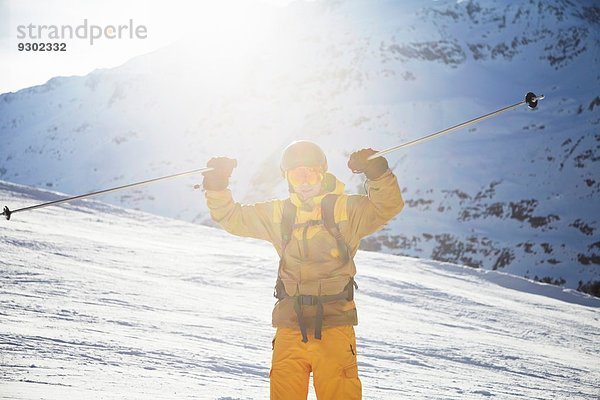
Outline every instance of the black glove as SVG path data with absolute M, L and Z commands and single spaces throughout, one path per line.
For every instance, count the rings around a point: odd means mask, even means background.
M 216 157 L 210 159 L 207 164 L 207 167 L 213 168 L 213 170 L 202 173 L 204 177 L 203 182 L 203 186 L 205 190 L 214 190 L 212 191 L 225 190 L 229 184 L 229 178 L 233 170 L 237 165 L 237 160 L 224 157 Z
M 373 180 L 382 176 L 389 168 L 387 160 L 381 156 L 371 160 L 366 160 L 372 155 L 378 152 L 370 148 L 367 149 L 362 149 L 352 153 L 348 162 L 348 167 L 355 173 L 364 173 L 368 179 Z

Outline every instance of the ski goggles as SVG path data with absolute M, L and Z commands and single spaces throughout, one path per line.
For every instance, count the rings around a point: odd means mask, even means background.
M 321 168 L 305 167 L 299 167 L 286 171 L 286 177 L 289 183 L 293 186 L 299 186 L 304 184 L 311 185 L 315 185 L 321 182 L 324 178 L 324 174 Z

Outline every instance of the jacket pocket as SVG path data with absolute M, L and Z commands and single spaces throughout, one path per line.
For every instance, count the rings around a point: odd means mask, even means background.
M 354 363 L 352 364 L 347 366 L 343 368 L 343 374 L 346 378 L 350 379 L 354 378 L 358 378 L 358 370 L 357 365 L 358 364 Z
M 320 295 L 335 295 L 340 293 L 344 291 L 350 280 L 350 276 L 346 275 L 341 275 L 343 276 L 338 276 L 326 279 L 320 280 Z

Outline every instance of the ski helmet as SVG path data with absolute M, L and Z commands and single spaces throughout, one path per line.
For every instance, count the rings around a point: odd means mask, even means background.
M 301 166 L 308 167 L 321 167 L 324 173 L 328 167 L 326 157 L 322 149 L 316 144 L 313 142 L 302 140 L 293 142 L 284 149 L 281 161 L 280 168 L 283 174 L 287 171 Z

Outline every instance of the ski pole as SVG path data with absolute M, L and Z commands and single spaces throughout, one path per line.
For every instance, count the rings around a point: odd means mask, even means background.
M 380 151 L 367 158 L 370 160 L 388 154 L 397 150 L 417 144 L 451 132 L 458 129 L 477 123 L 486 119 L 516 108 L 522 105 L 527 104 L 530 109 L 533 109 L 537 107 L 538 101 L 544 99 L 544 95 L 537 96 L 533 93 L 529 91 L 523 101 L 505 107 L 481 116 L 459 124 L 427 135 L 422 137 L 382 151 Z
M 118 191 L 134 187 L 146 185 L 160 181 L 176 178 L 189 175 L 211 171 L 213 168 L 208 167 L 170 175 L 147 180 L 116 187 L 103 190 L 80 195 L 63 199 L 18 209 L 12 211 L 6 206 L 5 206 L 1 215 L 5 216 L 7 220 L 10 220 L 12 214 L 19 212 L 28 211 L 69 202 L 82 199 Z

